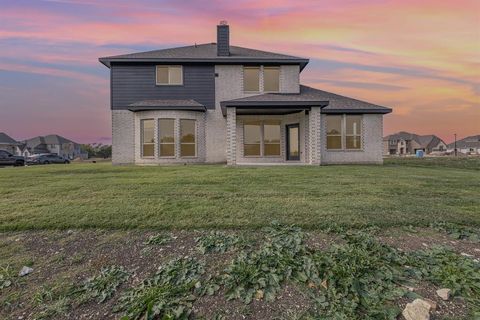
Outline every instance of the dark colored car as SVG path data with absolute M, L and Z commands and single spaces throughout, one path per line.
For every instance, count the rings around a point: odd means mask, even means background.
M 24 166 L 25 164 L 25 158 L 22 156 L 16 156 L 5 150 L 0 150 L 0 166 L 8 165 L 19 166 Z
M 38 155 L 35 155 L 27 159 L 27 164 L 31 165 L 38 164 L 69 164 L 70 162 L 69 160 L 55 154 L 42 154 Z

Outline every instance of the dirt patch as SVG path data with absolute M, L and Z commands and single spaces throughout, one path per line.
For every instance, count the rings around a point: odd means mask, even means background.
M 461 254 L 471 257 L 471 258 L 480 260 L 480 243 L 473 242 L 468 240 L 457 240 L 453 239 L 447 235 L 427 228 L 417 228 L 412 230 L 406 231 L 402 229 L 389 229 L 384 231 L 378 238 L 384 243 L 397 248 L 403 251 L 408 252 L 427 249 L 436 246 L 446 246 Z
M 435 292 L 439 289 L 432 284 L 427 282 L 421 282 L 412 287 L 414 293 L 419 295 L 422 298 L 428 299 L 436 303 L 436 309 L 430 312 L 431 317 L 429 318 L 432 320 L 437 320 L 448 318 L 462 319 L 466 319 L 469 314 L 468 308 L 465 302 L 462 298 L 458 297 L 454 297 L 446 301 L 442 300 Z M 402 310 L 405 308 L 406 304 L 411 302 L 415 299 L 409 299 L 405 297 L 397 301 L 399 306 Z M 402 315 L 400 319 L 405 319 Z

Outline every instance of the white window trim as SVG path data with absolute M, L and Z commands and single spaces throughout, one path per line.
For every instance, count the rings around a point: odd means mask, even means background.
M 183 86 L 183 66 L 181 65 L 156 65 L 155 68 L 155 81 L 157 86 Z M 180 67 L 181 72 L 180 73 L 181 76 L 180 83 L 171 83 L 170 74 L 170 67 Z M 167 67 L 168 69 L 168 79 L 169 83 L 159 83 L 158 80 L 158 68 L 160 67 Z
M 325 143 L 325 150 L 328 152 L 342 151 L 343 152 L 356 152 L 364 150 L 364 143 L 363 138 L 364 132 L 363 128 L 364 118 L 363 114 L 341 114 L 341 130 L 342 130 L 340 135 L 330 135 L 326 134 Z M 353 116 L 353 115 L 361 117 L 360 126 L 360 134 L 355 135 L 346 133 L 346 117 L 350 115 Z M 360 148 L 355 149 L 351 148 L 346 148 L 346 136 L 359 136 L 361 145 Z M 329 136 L 341 136 L 341 148 L 327 148 L 327 140 Z M 326 125 L 326 119 L 325 121 L 325 127 Z M 325 116 L 328 117 L 328 115 Z
M 197 139 L 198 133 L 198 124 L 196 119 L 180 118 L 178 123 L 179 128 L 178 132 L 179 138 L 178 136 L 179 146 L 179 158 L 193 159 L 198 157 L 198 143 L 197 145 L 198 137 Z M 195 135 L 195 139 L 194 143 L 182 143 L 181 140 L 182 133 L 181 122 L 183 120 L 189 120 L 194 121 L 195 129 L 194 127 Z M 194 145 L 195 155 L 193 156 L 182 156 L 181 153 L 181 145 L 183 144 L 187 144 L 191 145 L 192 144 Z

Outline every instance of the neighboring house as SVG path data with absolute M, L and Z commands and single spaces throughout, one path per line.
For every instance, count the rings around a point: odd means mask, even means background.
M 323 164 L 344 163 L 382 163 L 382 146 L 383 114 L 391 113 L 391 109 L 309 87 L 299 84 L 300 74 L 308 63 L 308 59 L 230 45 L 229 26 L 223 22 L 217 26 L 217 43 L 204 44 L 100 58 L 100 62 L 110 68 L 111 92 L 113 164 L 213 163 L 242 164 L 277 163 Z
M 0 132 L 0 150 L 5 150 L 15 155 L 19 155 L 19 149 L 20 143 L 9 136 L 6 133 Z
M 389 155 L 396 155 L 415 154 L 417 150 L 421 150 L 428 154 L 435 152 L 443 152 L 447 151 L 447 147 L 443 140 L 438 137 L 434 135 L 419 135 L 412 133 L 402 131 L 402 132 L 397 133 L 384 137 L 384 154 Z
M 457 152 L 459 152 L 465 154 L 480 154 L 480 135 L 476 135 L 474 136 L 470 136 L 457 141 L 456 144 Z M 448 151 L 450 152 L 454 152 L 455 150 L 455 143 L 450 143 L 447 147 Z
M 20 148 L 22 155 L 26 156 L 30 156 L 34 154 L 53 153 L 68 159 L 73 159 L 81 155 L 80 145 L 70 140 L 58 135 L 49 135 L 45 136 L 40 136 L 29 139 L 24 141 Z

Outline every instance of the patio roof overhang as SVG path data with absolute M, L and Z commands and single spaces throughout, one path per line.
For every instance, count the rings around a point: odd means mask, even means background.
M 206 107 L 194 100 L 142 100 L 128 105 L 128 110 L 133 112 L 155 110 L 164 110 L 187 111 L 193 111 L 204 112 L 206 111 Z
M 279 115 L 295 113 L 304 110 L 309 110 L 313 107 L 320 107 L 322 108 L 328 105 L 329 101 L 239 101 L 232 100 L 221 102 L 221 107 L 223 115 L 226 116 L 227 112 L 227 108 L 235 107 L 238 115 L 257 115 L 261 114 L 274 115 Z

